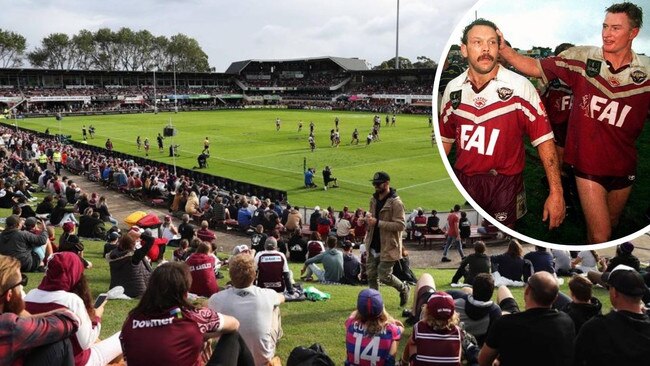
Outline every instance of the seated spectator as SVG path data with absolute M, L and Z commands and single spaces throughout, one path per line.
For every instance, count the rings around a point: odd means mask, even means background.
M 354 231 L 354 238 L 356 243 L 362 243 L 365 238 L 367 230 L 367 226 L 365 220 L 363 220 L 365 213 L 362 209 L 358 208 L 355 212 L 355 214 L 352 219 L 351 223 L 353 227 Z
M 36 217 L 36 212 L 31 208 L 30 204 L 25 196 L 19 196 L 17 199 L 17 205 L 20 209 L 20 211 L 21 211 L 19 216 L 23 218 Z
M 269 232 L 278 229 L 282 229 L 282 225 L 280 221 L 280 217 L 275 210 L 275 203 L 270 203 L 267 210 L 264 213 L 262 224 L 264 227 L 265 231 Z
M 620 264 L 626 265 L 637 271 L 640 271 L 640 260 L 633 254 L 634 246 L 631 242 L 626 242 L 617 246 L 616 249 L 615 256 L 610 260 L 605 262 L 605 266 L 602 272 L 596 271 L 588 271 L 587 276 L 592 283 L 602 285 L 604 288 L 606 284 L 601 279 L 603 272 L 611 272 L 611 270 Z
M 353 246 L 352 242 L 348 241 L 344 241 L 342 245 L 343 253 L 343 259 L 344 275 L 340 282 L 343 283 L 352 285 L 356 285 L 360 284 L 360 280 L 361 264 L 360 260 L 352 251 Z
M 524 291 L 525 312 L 518 312 L 518 307 L 507 287 L 502 286 L 498 291 L 507 296 L 499 302 L 503 310 L 507 309 L 511 314 L 500 317 L 490 328 L 488 335 L 479 355 L 479 365 L 491 365 L 498 356 L 501 365 L 573 365 L 574 352 L 573 343 L 575 336 L 575 329 L 571 318 L 565 313 L 552 309 L 552 305 L 556 299 L 559 289 L 556 279 L 553 274 L 546 271 L 537 271 L 529 279 Z
M 117 248 L 118 244 L 118 240 L 120 239 L 120 235 L 118 232 L 112 231 L 107 236 L 107 240 L 105 244 L 104 243 L 103 256 L 104 258 L 108 254 L 113 250 Z
M 197 295 L 208 298 L 219 291 L 216 275 L 216 270 L 217 272 L 215 257 L 212 256 L 211 246 L 205 242 L 201 242 L 198 246 L 195 253 L 191 254 L 186 260 L 186 262 L 189 267 L 192 278 L 192 284 L 190 288 L 190 292 Z
M 464 279 L 464 283 L 472 286 L 474 278 L 479 274 L 484 273 L 490 274 L 490 260 L 485 253 L 486 247 L 484 241 L 477 241 L 474 245 L 474 253 L 467 256 L 462 260 L 456 272 L 452 278 L 452 283 L 458 283 L 458 282 L 462 276 Z
M 71 252 L 79 256 L 83 264 L 86 269 L 92 268 L 92 263 L 89 261 L 83 258 L 83 252 L 85 248 L 84 244 L 82 243 L 77 235 L 69 235 L 66 239 L 66 241 L 59 246 L 58 252 Z
M 550 249 L 554 259 L 554 266 L 557 276 L 571 276 L 574 274 L 579 273 L 576 269 L 571 266 L 572 259 L 568 250 L 556 249 Z
M 513 281 L 522 281 L 524 270 L 523 248 L 519 242 L 513 239 L 509 243 L 508 247 L 505 253 L 490 257 L 493 271 L 498 271 L 500 275 Z
M 546 248 L 541 246 L 535 246 L 535 251 L 530 252 L 525 255 L 524 259 L 529 267 L 528 271 L 524 270 L 524 282 L 526 282 L 530 274 L 536 273 L 542 271 L 548 272 L 552 274 L 555 274 L 553 259 L 552 255 L 548 252 Z
M 405 246 L 403 244 L 402 249 L 402 258 L 396 261 L 393 267 L 393 275 L 399 279 L 400 281 L 409 283 L 409 285 L 415 285 L 417 281 L 417 277 L 415 275 L 412 271 L 410 265 L 410 257 L 408 252 Z
M 178 232 L 180 236 L 181 239 L 185 239 L 189 242 L 191 242 L 195 236 L 195 232 L 194 228 L 190 222 L 190 216 L 187 214 L 183 214 L 182 219 L 182 221 L 178 228 Z
M 315 274 L 319 281 L 322 282 L 339 283 L 344 276 L 343 261 L 343 256 L 340 250 L 336 250 L 338 240 L 333 236 L 329 236 L 327 242 L 328 250 L 306 260 L 302 269 L 301 270 L 301 275 L 305 273 L 308 266 L 312 273 Z M 319 268 L 315 263 L 322 263 L 323 269 Z
M 84 274 L 84 267 L 78 256 L 72 253 L 63 252 L 53 255 L 49 261 L 46 273 L 38 288 L 30 291 L 25 298 L 26 310 L 33 314 L 40 314 L 63 308 L 70 310 L 79 318 L 79 327 L 72 337 L 73 351 L 76 365 L 106 365 L 122 353 L 119 336 L 119 332 L 100 341 L 101 320 L 104 310 L 104 304 L 94 308 L 92 295 L 86 278 Z
M 460 321 L 464 324 L 464 329 L 475 337 L 479 346 L 482 346 L 490 328 L 495 321 L 501 316 L 501 310 L 499 306 L 491 301 L 494 291 L 494 281 L 492 277 L 489 273 L 482 273 L 476 276 L 472 288 L 463 288 L 463 290 L 450 290 L 446 291 L 455 299 L 456 310 L 460 317 Z
M 273 237 L 269 237 L 265 243 L 265 250 L 259 252 L 255 255 L 254 260 L 257 271 L 256 285 L 262 288 L 268 288 L 281 293 L 285 291 L 293 292 L 291 273 L 285 255 L 277 250 L 277 240 Z
M 239 224 L 239 227 L 241 231 L 245 231 L 249 230 L 251 225 L 252 215 L 250 211 L 248 209 L 249 204 L 246 202 L 244 202 L 237 212 L 237 220 Z
M 314 210 L 310 216 L 309 224 L 309 228 L 311 232 L 317 231 L 318 225 L 318 221 L 321 217 L 320 207 L 315 205 Z
M 265 242 L 268 236 L 265 232 L 264 234 L 264 229 L 262 225 L 260 224 L 255 227 L 255 230 L 251 236 L 251 248 L 257 252 L 263 251 L 265 247 Z
M 205 242 L 211 243 L 215 241 L 216 237 L 215 233 L 210 230 L 208 226 L 209 226 L 208 221 L 204 220 L 201 223 L 201 228 L 196 232 L 196 236 L 201 240 Z
M 13 215 L 8 217 L 5 222 L 5 230 L 0 233 L 0 254 L 16 258 L 21 264 L 21 272 L 33 272 L 42 267 L 45 256 L 47 252 L 47 244 L 49 243 L 48 234 L 42 221 L 37 222 L 36 227 L 39 231 L 39 236 L 33 233 L 28 231 L 21 230 L 23 225 L 22 220 L 17 216 Z
M 63 364 L 72 358 L 71 343 L 68 338 L 77 332 L 80 320 L 78 316 L 66 308 L 61 308 L 45 314 L 28 316 L 24 313 L 25 305 L 22 293 L 28 282 L 28 277 L 20 272 L 21 263 L 16 259 L 8 256 L 0 255 L 0 288 L 4 289 L 0 302 L 0 326 L 3 334 L 2 339 L 10 342 L 10 347 L 0 347 L 0 365 L 22 365 L 39 364 Z M 58 359 L 47 357 L 52 355 L 58 355 Z
M 43 201 L 38 204 L 35 211 L 37 215 L 50 214 L 51 214 L 54 208 L 53 200 L 53 196 L 52 195 L 48 195 L 43 198 Z
M 179 234 L 177 227 L 173 223 L 170 215 L 165 215 L 162 223 L 158 229 L 158 237 L 167 239 L 168 244 L 177 239 Z
M 598 298 L 592 296 L 592 282 L 585 277 L 578 275 L 574 275 L 568 282 L 570 292 L 568 296 L 560 292 L 558 298 L 554 304 L 554 308 L 562 311 L 568 314 L 572 319 L 575 325 L 576 335 L 585 322 L 597 315 L 601 315 L 602 305 Z
M 286 221 L 285 226 L 286 231 L 292 232 L 298 229 L 302 229 L 303 222 L 302 221 L 302 216 L 297 208 L 297 207 L 292 208 L 288 205 L 287 210 L 289 210 Z
M 117 286 L 123 286 L 125 295 L 134 298 L 139 297 L 145 292 L 150 275 L 152 270 L 150 264 L 146 261 L 145 257 L 148 251 L 153 244 L 154 239 L 150 234 L 144 233 L 141 238 L 142 246 L 136 250 L 136 241 L 130 235 L 123 235 L 118 242 L 118 247 L 105 256 L 109 264 L 111 278 L 109 288 Z
M 186 239 L 182 239 L 179 243 L 179 248 L 173 251 L 172 261 L 178 261 L 183 262 L 192 254 L 189 250 L 189 243 Z
M 305 261 L 307 253 L 307 243 L 303 237 L 301 229 L 296 229 L 292 231 L 288 244 L 289 256 L 289 261 L 297 263 L 302 263 Z
M 345 323 L 347 357 L 344 365 L 355 366 L 360 366 L 372 363 L 379 366 L 396 364 L 396 357 L 399 341 L 404 328 L 401 322 L 392 318 L 385 309 L 381 295 L 376 289 L 363 289 L 358 296 L 356 310 L 352 312 Z M 372 350 L 372 354 L 368 354 L 368 350 Z M 373 358 L 367 360 L 369 356 Z
M 106 237 L 106 230 L 105 226 L 104 221 L 100 219 L 99 213 L 95 212 L 89 207 L 79 219 L 79 228 L 78 235 L 82 237 L 91 238 L 102 239 Z
M 432 209 L 431 214 L 427 219 L 426 227 L 429 234 L 443 234 L 443 232 L 439 226 L 440 219 L 437 215 L 437 211 Z
M 106 197 L 102 195 L 103 196 L 100 196 L 96 206 L 95 212 L 98 212 L 101 219 L 105 222 L 109 222 L 113 225 L 118 225 L 118 221 L 114 218 L 112 216 L 109 211 L 108 207 L 106 203 Z
M 421 209 L 419 209 L 417 215 L 413 220 L 413 239 L 416 240 L 422 237 L 426 232 L 427 217 L 425 216 L 424 215 L 424 211 Z
M 214 295 L 209 299 L 208 307 L 217 312 L 228 315 L 240 320 L 240 334 L 248 346 L 255 360 L 251 365 L 268 365 L 274 358 L 279 361 L 275 355 L 276 346 L 282 334 L 281 323 L 280 306 L 285 300 L 283 293 L 277 293 L 271 289 L 265 289 L 252 285 L 256 277 L 254 259 L 249 255 L 237 255 L 229 262 L 229 270 L 232 286 Z
M 200 308 L 192 304 L 187 297 L 192 281 L 188 266 L 181 262 L 171 262 L 156 268 L 151 277 L 150 283 L 138 304 L 129 314 L 123 325 L 121 338 L 125 357 L 128 361 L 129 366 L 152 365 L 190 365 L 203 364 L 203 353 L 206 348 L 205 341 L 211 338 L 220 337 L 207 364 L 212 365 L 254 365 L 254 360 L 245 342 L 237 332 L 240 324 L 236 318 L 218 313 L 208 308 Z M 159 324 L 161 326 L 139 326 L 148 322 Z
M 336 227 L 336 235 L 340 243 L 342 243 L 347 240 L 353 240 L 354 236 L 354 231 L 352 230 L 352 226 L 350 222 L 342 210 L 339 214 L 339 218 Z
M 611 311 L 606 315 L 597 315 L 583 325 L 575 340 L 575 365 L 644 365 L 650 358 L 650 321 L 642 300 L 648 293 L 648 289 L 639 273 L 632 268 L 625 265 L 619 265 L 610 271 L 605 273 L 604 280 L 608 286 L 609 296 L 612 307 Z
M 190 215 L 199 215 L 201 214 L 199 202 L 199 199 L 196 193 L 197 192 L 192 191 L 189 195 L 186 204 L 184 208 L 185 213 L 189 214 Z
M 56 226 L 60 226 L 69 221 L 73 222 L 76 226 L 79 224 L 74 215 L 72 208 L 66 208 L 67 203 L 64 198 L 60 198 L 57 202 L 50 216 L 50 224 Z
M 325 210 L 321 212 L 321 217 L 318 219 L 317 224 L 317 232 L 320 234 L 321 238 L 326 238 L 328 237 L 331 230 L 331 222 L 328 215 L 328 211 Z
M 600 258 L 595 250 L 584 250 L 578 252 L 577 256 L 572 262 L 572 267 L 576 269 L 580 273 L 587 273 L 590 271 L 598 271 L 598 267 L 600 260 Z
M 464 353 L 469 365 L 476 364 L 478 349 L 471 335 L 460 327 L 461 320 L 455 310 L 454 300 L 449 294 L 442 292 L 436 292 L 430 295 L 422 314 L 422 319 L 415 324 L 413 332 L 409 338 L 402 356 L 402 365 L 411 362 L 416 365 L 436 364 L 455 365 L 461 365 L 461 355 Z

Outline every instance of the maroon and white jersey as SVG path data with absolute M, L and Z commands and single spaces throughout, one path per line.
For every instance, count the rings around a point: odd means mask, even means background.
M 533 85 L 524 77 L 499 66 L 496 77 L 481 88 L 477 90 L 469 80 L 467 70 L 448 84 L 442 99 L 439 123 L 443 142 L 456 144 L 456 159 L 455 168 L 467 175 L 485 174 L 492 171 L 502 175 L 518 175 L 524 170 L 525 158 L 523 136 L 527 135 L 534 147 L 554 137 L 541 101 Z
M 417 353 L 414 358 L 412 365 L 417 366 L 431 365 L 460 366 L 461 364 L 462 342 L 463 338 L 460 328 L 457 326 L 449 330 L 442 330 L 434 331 L 425 321 L 419 321 L 413 328 L 412 338 L 416 345 L 417 349 Z
M 125 357 L 129 365 L 202 365 L 200 355 L 204 345 L 203 335 L 206 333 L 217 332 L 223 329 L 222 315 L 208 308 L 186 309 L 173 308 L 163 313 L 150 315 L 138 314 L 129 315 L 123 325 L 120 339 Z
M 284 254 L 275 250 L 270 251 L 264 251 L 257 254 L 255 258 L 255 262 L 257 267 L 257 286 L 263 288 L 267 288 L 275 290 L 277 292 L 283 292 L 285 288 L 283 273 L 289 271 L 288 263 Z
M 550 81 L 548 86 L 542 96 L 542 100 L 544 104 L 548 117 L 549 122 L 552 124 L 560 124 L 568 122 L 570 112 L 572 107 L 572 98 L 573 94 L 571 88 L 559 79 L 554 79 Z
M 564 159 L 582 173 L 599 176 L 616 176 L 621 177 L 634 175 L 636 171 L 637 157 L 635 142 L 642 131 L 650 104 L 650 59 L 634 54 L 631 64 L 615 71 L 604 58 L 601 47 L 580 46 L 566 50 L 558 56 L 540 60 L 538 65 L 542 71 L 545 81 L 560 77 L 574 91 L 573 106 L 570 115 Z
M 215 293 L 219 290 L 215 272 L 215 264 L 216 260 L 214 256 L 203 253 L 193 253 L 187 258 L 186 263 L 189 267 L 192 278 L 192 282 L 190 292 L 199 296 L 208 297 Z

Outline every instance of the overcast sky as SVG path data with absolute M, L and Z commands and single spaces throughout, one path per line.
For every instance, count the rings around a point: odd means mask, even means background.
M 533 46 L 544 46 L 552 48 L 563 42 L 568 42 L 578 45 L 602 46 L 601 31 L 605 15 L 605 9 L 617 1 L 607 0 L 519 0 L 515 1 L 493 0 L 483 0 L 477 4 L 478 16 L 495 22 L 503 32 L 506 39 L 515 47 L 523 49 L 529 49 Z M 633 42 L 633 50 L 650 56 L 650 7 L 647 0 L 635 0 L 631 1 L 644 8 L 643 26 L 639 35 Z M 458 44 L 463 28 L 454 30 L 452 41 Z M 469 12 L 468 17 L 461 21 L 462 25 L 468 24 L 474 17 L 474 12 Z
M 359 57 L 375 66 L 395 55 L 396 0 L 183 0 L 103 0 L 2 0 L 8 3 L 3 6 L 1 28 L 16 32 L 26 37 L 29 51 L 38 46 L 43 38 L 52 33 L 76 34 L 80 29 L 96 30 L 105 26 L 116 31 L 122 26 L 136 30 L 146 29 L 155 35 L 171 36 L 180 32 L 197 39 L 209 58 L 209 63 L 219 72 L 224 72 L 231 62 L 253 58 L 270 59 L 300 58 L 322 56 Z M 451 31 L 476 0 L 400 0 L 400 55 L 415 61 L 417 56 L 426 56 L 438 61 Z

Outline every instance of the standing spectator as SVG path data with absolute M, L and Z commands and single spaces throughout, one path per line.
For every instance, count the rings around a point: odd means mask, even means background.
M 50 364 L 57 362 L 61 364 L 70 363 L 72 356 L 70 351 L 71 345 L 68 338 L 78 331 L 79 323 L 79 317 L 69 310 L 63 308 L 37 316 L 25 316 L 24 312 L 25 304 L 22 296 L 23 288 L 27 285 L 28 277 L 21 273 L 19 260 L 8 256 L 0 255 L 0 288 L 2 288 L 2 297 L 0 301 L 0 328 L 2 332 L 0 352 L 0 365 L 11 365 L 30 364 L 29 360 L 39 360 L 45 365 L 43 358 Z M 54 359 L 47 357 L 54 354 L 60 355 L 60 359 Z
M 206 346 L 205 340 L 220 336 L 207 365 L 253 365 L 254 361 L 246 344 L 238 333 L 239 322 L 236 318 L 218 313 L 208 308 L 201 308 L 192 304 L 187 297 L 192 281 L 188 266 L 181 262 L 172 262 L 158 267 L 152 275 L 150 285 L 138 304 L 129 314 L 122 327 L 121 341 L 125 357 L 129 366 L 152 365 L 191 365 L 202 364 L 202 353 Z M 160 326 L 143 326 L 149 322 Z
M 401 281 L 392 274 L 392 269 L 396 261 L 401 258 L 402 250 L 402 234 L 405 228 L 405 220 L 404 205 L 394 189 L 390 187 L 390 176 L 384 172 L 376 172 L 373 177 L 372 183 L 375 188 L 375 192 L 371 198 L 369 210 L 369 217 L 365 218 L 368 228 L 368 234 L 366 238 L 366 243 L 369 253 L 366 265 L 369 288 L 378 289 L 380 282 L 394 288 L 399 292 L 400 306 L 404 306 L 408 300 L 410 287 Z
M 376 289 L 363 289 L 358 296 L 356 310 L 352 312 L 345 323 L 346 333 L 346 342 L 347 358 L 345 364 L 351 366 L 360 366 L 373 365 L 380 366 L 396 364 L 396 355 L 399 341 L 404 328 L 401 322 L 392 318 L 385 309 L 381 295 Z
M 452 278 L 451 283 L 458 283 L 461 277 L 464 277 L 464 283 L 467 284 L 472 285 L 475 277 L 481 273 L 491 274 L 490 265 L 490 259 L 485 253 L 486 247 L 484 241 L 477 241 L 474 245 L 474 253 L 469 255 L 462 260 L 457 271 Z
M 72 337 L 75 365 L 106 365 L 122 353 L 119 341 L 119 332 L 100 341 L 99 336 L 101 329 L 101 320 L 104 310 L 104 303 L 97 308 L 93 306 L 93 298 L 86 278 L 84 274 L 84 265 L 76 254 L 64 252 L 53 255 L 48 262 L 46 274 L 38 288 L 31 290 L 25 298 L 26 310 L 33 314 L 40 314 L 63 308 L 72 311 L 79 319 L 79 328 Z
M 442 262 L 449 262 L 452 260 L 447 257 L 448 252 L 452 245 L 456 245 L 458 252 L 462 259 L 464 259 L 464 255 L 461 241 L 459 224 L 460 218 L 460 205 L 456 204 L 450 212 L 447 218 L 447 229 L 446 236 L 447 236 L 443 252 Z
M 211 246 L 205 242 L 201 242 L 196 249 L 196 252 L 190 255 L 186 260 L 186 262 L 189 267 L 192 278 L 192 284 L 190 288 L 190 292 L 197 295 L 208 298 L 219 291 L 216 275 L 216 260 L 211 254 Z
M 534 273 L 530 278 L 524 292 L 525 311 L 519 313 L 516 304 L 511 310 L 512 314 L 503 316 L 496 321 L 489 330 L 487 338 L 479 354 L 479 362 L 481 366 L 491 365 L 498 356 L 501 366 L 516 365 L 544 366 L 553 365 L 573 365 L 574 353 L 573 343 L 575 336 L 575 330 L 573 322 L 568 315 L 551 308 L 552 304 L 556 300 L 559 289 L 555 276 L 545 271 Z
M 460 237 L 461 241 L 461 245 L 465 245 L 467 244 L 467 240 L 470 238 L 471 234 L 471 224 L 468 218 L 467 217 L 467 213 L 463 211 L 463 212 L 460 213 L 459 228 Z
M 274 358 L 276 346 L 282 334 L 281 325 L 280 305 L 285 301 L 285 296 L 270 289 L 265 289 L 252 285 L 255 278 L 255 267 L 253 258 L 249 255 L 237 255 L 229 262 L 229 270 L 232 286 L 212 296 L 208 302 L 208 307 L 217 312 L 228 315 L 240 320 L 240 334 L 248 346 L 255 360 L 248 365 L 262 366 L 269 364 Z

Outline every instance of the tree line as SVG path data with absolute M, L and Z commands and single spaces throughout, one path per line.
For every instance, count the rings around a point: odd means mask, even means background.
M 212 71 L 209 65 L 207 55 L 195 39 L 180 33 L 170 37 L 156 36 L 146 30 L 134 31 L 129 28 L 122 28 L 115 32 L 107 27 L 94 32 L 84 29 L 71 36 L 64 33 L 52 33 L 41 40 L 40 45 L 31 51 L 26 51 L 27 42 L 24 36 L 11 31 L 0 29 L 0 68 L 21 67 L 27 62 L 36 68 L 66 70 L 134 71 L 146 71 L 159 70 L 163 71 L 204 72 Z

